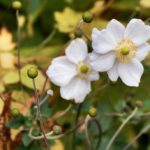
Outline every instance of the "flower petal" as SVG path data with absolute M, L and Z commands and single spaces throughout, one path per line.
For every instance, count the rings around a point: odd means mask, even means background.
M 113 66 L 108 72 L 109 79 L 112 81 L 117 81 L 118 77 L 119 77 L 118 70 L 118 66 L 119 62 L 117 61 L 116 61 Z
M 114 49 L 116 45 L 116 43 L 114 39 L 110 33 L 110 32 L 104 29 L 105 30 L 99 31 L 98 29 L 94 28 L 92 34 L 92 46 L 95 52 L 102 54 L 104 54 L 110 51 L 114 50 Z
M 123 24 L 122 24 L 118 21 L 114 19 L 113 19 L 108 23 L 107 28 L 107 30 L 110 32 L 117 42 L 121 41 L 124 37 L 125 28 Z
M 93 58 L 96 58 L 92 60 L 91 65 L 94 69 L 95 70 L 101 72 L 108 71 L 113 65 L 115 61 L 115 52 L 110 52 L 102 55 L 98 54 L 97 55 L 99 56 L 95 57 L 97 56 L 93 56 Z M 95 55 L 94 53 L 93 55 Z
M 65 87 L 61 87 L 60 91 L 61 95 L 64 99 L 69 100 L 74 99 L 76 103 L 80 103 L 83 102 L 86 96 L 91 90 L 91 85 L 89 81 L 88 81 L 77 77 L 73 78 L 71 82 L 66 86 Z
M 94 81 L 99 80 L 99 73 L 96 71 L 92 70 L 89 75 L 88 78 L 89 81 Z
M 146 43 L 142 44 L 142 45 L 138 47 L 136 55 L 136 58 L 140 61 L 144 60 L 144 59 L 148 54 L 150 50 L 150 44 Z
M 72 78 L 76 75 L 76 69 L 74 64 L 67 60 L 68 59 L 64 56 L 56 58 L 52 61 L 52 63 L 49 67 L 46 73 L 47 73 L 48 77 L 50 78 L 52 82 L 59 86 L 64 86 L 69 83 Z
M 140 80 L 143 73 L 144 69 L 142 65 L 137 59 L 133 59 L 131 62 L 127 63 L 119 63 L 118 69 L 119 75 L 121 79 L 126 85 L 131 86 L 135 86 L 135 87 L 139 86 Z
M 67 46 L 66 53 L 65 51 L 67 57 L 70 61 L 74 63 L 79 63 L 77 62 L 82 61 L 87 57 L 88 53 L 88 49 L 86 44 L 83 40 L 78 38 L 78 39 L 72 41 L 68 47 Z
M 146 25 L 145 24 L 142 20 L 138 19 L 132 19 L 128 24 L 126 28 L 125 34 L 125 38 L 129 38 L 130 39 L 138 46 L 146 42 L 150 37 L 150 27 Z

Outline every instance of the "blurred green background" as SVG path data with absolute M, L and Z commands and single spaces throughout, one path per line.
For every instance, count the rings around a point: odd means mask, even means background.
M 34 65 L 38 66 L 40 73 L 36 81 L 38 90 L 42 92 L 42 86 L 46 77 L 45 72 L 53 58 L 64 54 L 65 48 L 70 41 L 75 38 L 76 27 L 82 18 L 82 14 L 86 11 L 91 11 L 94 17 L 93 23 L 83 25 L 83 30 L 90 38 L 93 27 L 101 29 L 113 18 L 117 19 L 125 24 L 132 18 L 139 18 L 145 21 L 149 24 L 148 20 L 150 17 L 150 0 L 21 0 L 22 6 L 19 16 L 19 25 L 21 29 L 21 39 L 20 48 L 21 46 L 22 83 L 24 87 L 26 96 L 26 101 L 29 101 L 33 95 L 33 87 L 30 79 L 27 78 L 26 71 L 30 65 Z M 111 150 L 122 150 L 141 130 L 143 128 L 150 123 L 149 119 L 150 115 L 142 115 L 146 113 L 148 114 L 150 110 L 150 57 L 149 55 L 143 63 L 145 67 L 145 71 L 142 77 L 140 86 L 137 88 L 132 88 L 125 86 L 122 82 L 112 83 L 108 81 L 106 74 L 101 74 L 101 80 L 93 84 L 93 91 L 86 99 L 82 106 L 80 118 L 82 120 L 86 115 L 90 106 L 96 106 L 97 110 L 97 117 L 101 125 L 103 133 L 99 150 L 104 150 L 108 142 L 122 121 L 126 118 L 133 108 L 135 104 L 135 101 L 140 100 L 143 104 L 138 113 L 119 135 L 112 147 Z M 12 100 L 12 108 L 16 107 L 20 109 L 25 107 L 25 102 L 21 95 L 21 91 L 18 85 L 19 79 L 17 69 L 17 53 L 16 48 L 17 34 L 16 13 L 12 6 L 12 0 L 0 0 L 0 79 L 0 92 L 6 94 L 10 91 Z M 56 113 L 66 108 L 70 102 L 61 99 L 59 93 L 59 88 L 49 83 L 46 88 L 53 87 L 55 95 L 49 99 L 49 108 L 51 112 L 48 111 L 48 117 L 52 117 Z M 77 106 L 75 103 L 69 113 L 61 118 L 55 120 L 55 123 L 62 125 L 65 130 L 74 126 L 74 119 L 76 114 Z M 146 132 L 136 141 L 131 146 L 130 150 L 150 150 L 150 132 Z M 72 135 L 70 135 L 54 142 L 52 150 L 72 150 Z M 76 133 L 76 150 L 87 150 L 86 146 L 87 146 L 82 128 Z M 25 150 L 29 149 L 44 150 L 41 146 L 36 146 L 40 143 L 29 143 L 29 144 L 23 146 L 22 142 L 17 150 Z M 89 130 L 92 140 L 92 144 L 95 145 L 96 140 L 98 137 L 95 126 L 91 125 Z M 115 111 L 118 114 L 123 114 L 121 117 L 119 116 L 108 115 Z M 26 109 L 23 113 L 26 115 L 29 113 Z M 4 106 L 0 104 L 1 110 Z M 15 134 L 13 130 L 11 134 Z

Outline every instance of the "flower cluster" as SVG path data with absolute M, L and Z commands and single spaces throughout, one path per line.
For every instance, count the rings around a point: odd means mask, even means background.
M 88 49 L 86 43 L 81 39 L 77 39 L 73 40 L 67 48 L 65 52 L 66 56 L 63 56 L 53 59 L 52 62 L 47 71 L 47 75 L 48 75 L 52 82 L 59 86 L 60 86 L 60 92 L 62 97 L 67 100 L 74 99 L 76 103 L 82 103 L 86 96 L 91 90 L 91 81 L 99 80 L 99 72 L 107 72 L 110 80 L 115 81 L 120 77 L 124 84 L 131 86 L 135 86 L 135 87 L 139 86 L 140 80 L 143 73 L 144 69 L 141 62 L 147 55 L 150 49 L 150 45 L 147 42 L 150 37 L 150 27 L 143 22 L 142 20 L 138 19 L 132 19 L 126 27 L 115 19 L 113 19 L 107 25 L 106 29 L 100 30 L 94 28 L 92 34 L 92 44 L 93 52 L 88 54 Z

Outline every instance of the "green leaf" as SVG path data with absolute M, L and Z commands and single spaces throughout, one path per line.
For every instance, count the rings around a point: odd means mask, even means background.
M 29 146 L 32 141 L 33 140 L 29 137 L 28 132 L 24 132 L 23 134 L 22 132 L 22 138 L 23 144 L 25 147 Z
M 0 84 L 0 91 L 1 93 L 5 91 L 5 87 L 3 83 L 1 81 Z
M 6 74 L 3 78 L 4 85 L 5 84 L 14 84 L 19 82 L 19 78 L 18 73 L 17 71 L 10 71 L 7 73 Z
M 24 97 L 27 99 L 30 97 L 29 94 L 24 91 L 24 93 L 22 93 L 22 91 L 19 90 L 15 90 L 12 92 L 12 99 L 18 102 L 21 102 L 24 101 Z M 23 96 L 25 96 L 23 97 Z
M 50 107 L 49 108 L 49 103 L 47 99 L 41 107 L 41 111 L 42 115 L 46 117 L 50 117 L 52 113 L 52 111 Z
M 23 125 L 24 125 L 24 123 L 25 119 L 23 115 L 19 114 L 21 115 L 19 115 L 14 118 L 9 122 L 6 124 L 6 127 L 11 128 L 17 129 L 18 128 Z

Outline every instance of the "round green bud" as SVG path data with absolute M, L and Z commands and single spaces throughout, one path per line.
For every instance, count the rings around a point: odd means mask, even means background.
M 38 75 L 38 71 L 36 67 L 30 67 L 27 71 L 27 73 L 28 77 L 33 79 L 37 77 Z
M 11 111 L 11 112 L 13 116 L 17 116 L 21 113 L 20 112 L 18 108 L 13 108 Z
M 97 113 L 97 111 L 95 107 L 90 107 L 89 112 L 88 110 L 88 114 L 92 117 L 95 117 Z
M 130 52 L 130 50 L 128 46 L 123 46 L 125 47 L 121 48 L 121 54 L 124 55 L 128 55 Z
M 53 128 L 54 135 L 55 133 L 57 135 L 62 133 L 62 129 L 61 126 L 57 125 L 54 125 Z
M 16 0 L 12 3 L 12 7 L 15 9 L 20 9 L 22 6 L 21 2 L 17 0 Z
M 82 17 L 83 21 L 87 23 L 91 23 L 93 19 L 93 15 L 89 12 L 85 12 Z
M 135 106 L 139 108 L 141 108 L 143 105 L 143 103 L 139 100 L 138 99 L 135 103 Z
M 82 33 L 78 28 L 75 32 L 75 37 L 78 38 L 82 37 Z
M 87 65 L 84 65 L 80 66 L 80 72 L 83 73 L 87 73 L 89 71 L 89 67 Z

